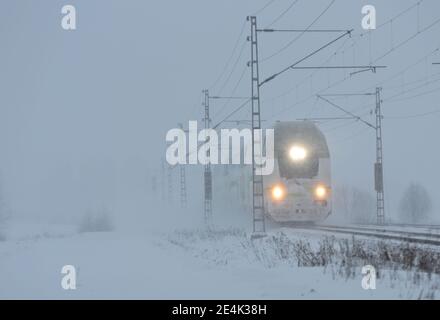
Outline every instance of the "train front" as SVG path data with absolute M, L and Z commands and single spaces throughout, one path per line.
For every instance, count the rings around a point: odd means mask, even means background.
M 278 122 L 275 127 L 275 168 L 273 174 L 265 178 L 266 195 L 266 212 L 275 222 L 318 222 L 327 218 L 331 213 L 332 208 L 331 193 L 331 166 L 329 149 L 324 135 L 314 123 L 306 121 Z

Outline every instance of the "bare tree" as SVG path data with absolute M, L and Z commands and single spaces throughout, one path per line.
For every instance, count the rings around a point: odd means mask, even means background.
M 432 204 L 431 199 L 428 192 L 422 185 L 415 183 L 411 183 L 406 189 L 400 202 L 400 216 L 402 221 L 410 223 L 418 223 L 427 221 L 429 218 L 429 214 L 432 208 Z

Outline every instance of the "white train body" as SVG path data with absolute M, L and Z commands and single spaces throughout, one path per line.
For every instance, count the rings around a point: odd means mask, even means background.
M 313 122 L 305 121 L 296 121 L 292 122 L 277 122 L 274 128 L 275 158 L 275 166 L 272 174 L 264 177 L 265 199 L 265 212 L 268 217 L 277 222 L 287 222 L 310 223 L 322 221 L 330 215 L 332 210 L 331 187 L 331 164 L 328 146 L 324 135 Z M 222 199 L 228 199 L 232 203 L 240 203 L 242 208 L 247 210 L 251 215 L 252 209 L 252 169 L 247 165 L 225 166 L 221 171 L 217 170 L 214 180 L 216 192 Z
M 278 122 L 275 127 L 275 167 L 272 175 L 264 177 L 266 195 L 265 200 L 266 212 L 272 219 L 278 222 L 317 222 L 326 219 L 331 213 L 332 208 L 331 191 L 331 165 L 329 151 L 325 137 L 314 123 L 306 121 L 297 122 Z

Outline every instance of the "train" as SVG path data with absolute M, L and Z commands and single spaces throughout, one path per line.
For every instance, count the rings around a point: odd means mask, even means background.
M 315 223 L 323 221 L 331 215 L 332 205 L 331 162 L 329 148 L 325 136 L 315 123 L 310 121 L 277 121 L 274 126 L 274 169 L 272 174 L 264 177 L 265 207 L 265 215 L 276 223 Z M 241 165 L 237 166 L 225 166 L 215 188 L 222 193 L 221 197 L 230 201 L 237 200 L 242 208 L 248 212 L 252 211 L 252 170 L 250 166 Z

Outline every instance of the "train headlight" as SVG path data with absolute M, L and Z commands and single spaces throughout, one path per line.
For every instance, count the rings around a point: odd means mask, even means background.
M 275 185 L 272 189 L 271 191 L 272 199 L 276 201 L 280 201 L 284 199 L 286 195 L 286 190 L 284 186 L 280 185 Z
M 304 147 L 297 145 L 295 145 L 291 147 L 289 151 L 289 155 L 292 161 L 296 162 L 300 162 L 305 160 L 307 157 L 307 151 Z
M 328 190 L 325 186 L 321 185 L 318 185 L 315 189 L 315 197 L 319 200 L 325 200 L 327 198 L 328 194 Z

